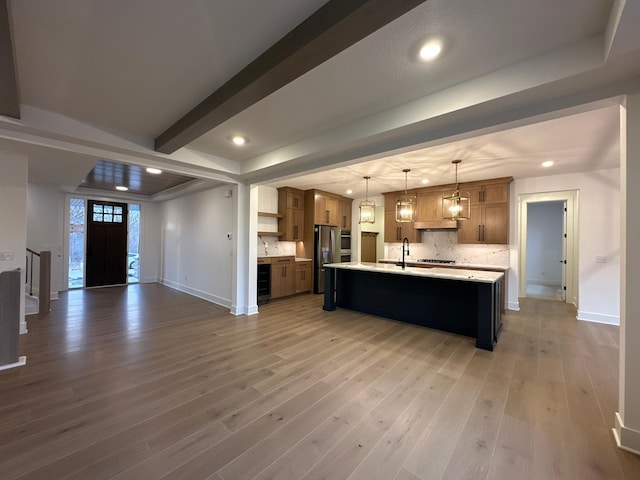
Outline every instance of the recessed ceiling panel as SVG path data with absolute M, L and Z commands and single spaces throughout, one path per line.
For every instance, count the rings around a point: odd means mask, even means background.
M 112 191 L 116 191 L 116 186 L 124 186 L 128 188 L 128 193 L 151 196 L 174 187 L 181 185 L 193 180 L 195 178 L 167 172 L 163 172 L 160 174 L 151 174 L 146 172 L 145 168 L 140 166 L 123 164 L 104 160 L 98 162 L 81 183 L 80 187 Z

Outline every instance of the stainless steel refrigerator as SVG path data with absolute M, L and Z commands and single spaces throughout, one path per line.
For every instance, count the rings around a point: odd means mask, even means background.
M 314 230 L 314 260 L 313 264 L 314 270 L 314 293 L 324 293 L 324 272 L 325 274 L 324 264 L 340 262 L 339 242 L 340 240 L 340 229 L 336 227 L 315 225 Z

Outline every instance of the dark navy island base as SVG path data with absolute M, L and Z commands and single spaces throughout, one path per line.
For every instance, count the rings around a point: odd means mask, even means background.
M 499 336 L 502 328 L 502 320 L 501 313 L 503 276 L 493 282 L 449 279 L 419 276 L 392 274 L 367 270 L 333 268 L 326 266 L 323 310 L 332 311 L 339 307 L 441 330 L 476 338 L 476 347 L 491 351 Z

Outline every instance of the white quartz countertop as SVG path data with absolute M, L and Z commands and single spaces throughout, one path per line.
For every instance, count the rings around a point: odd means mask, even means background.
M 457 268 L 456 269 L 436 267 L 430 268 L 413 267 L 407 266 L 403 271 L 402 267 L 390 264 L 372 263 L 347 262 L 343 263 L 324 264 L 325 267 L 340 269 L 366 271 L 379 273 L 436 278 L 485 283 L 493 283 L 503 277 L 505 273 Z
M 450 268 L 478 269 L 492 269 L 502 271 L 509 271 L 509 267 L 502 266 L 498 265 L 482 264 L 470 264 L 462 263 L 446 264 L 423 262 L 419 262 L 415 259 L 406 260 L 406 264 L 431 265 L 439 266 L 443 268 L 449 267 Z M 379 262 L 401 262 L 401 260 L 393 259 L 380 259 Z

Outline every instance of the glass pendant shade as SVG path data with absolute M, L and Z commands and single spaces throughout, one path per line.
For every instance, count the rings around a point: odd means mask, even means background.
M 466 220 L 470 219 L 470 196 L 468 192 L 462 192 L 456 188 L 456 191 L 449 195 L 443 197 L 443 219 L 448 220 Z
M 409 195 L 407 192 L 407 173 L 411 170 L 407 169 L 402 170 L 405 174 L 405 194 L 399 198 L 396 204 L 396 222 L 415 222 L 416 206 L 416 195 Z
M 375 202 L 366 200 L 365 201 L 361 201 L 359 205 L 360 217 L 359 223 L 371 223 L 371 224 L 375 223 Z
M 455 175 L 456 189 L 452 194 L 443 196 L 443 220 L 470 220 L 470 194 L 467 192 L 461 192 L 458 184 L 457 173 L 458 165 L 462 160 L 453 160 L 452 162 L 455 166 Z
M 366 176 L 362 178 L 366 179 L 366 189 L 365 200 L 360 202 L 359 207 L 359 223 L 371 223 L 371 224 L 375 223 L 375 210 L 376 206 L 374 201 L 368 201 L 368 180 L 372 177 Z

